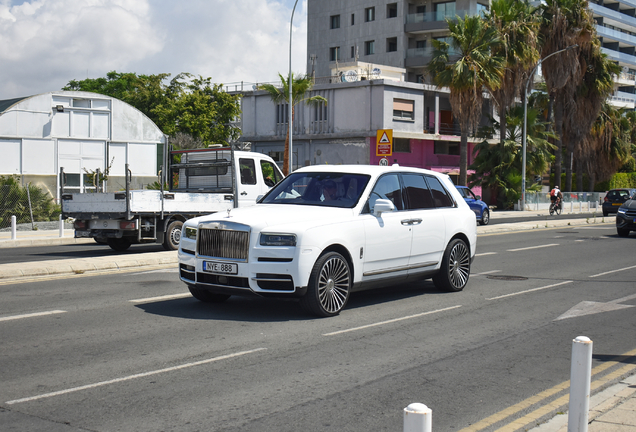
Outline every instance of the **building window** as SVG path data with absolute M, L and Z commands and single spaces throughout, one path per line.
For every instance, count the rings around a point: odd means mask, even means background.
M 435 21 L 443 21 L 447 18 L 454 18 L 456 13 L 456 2 L 446 2 L 444 3 L 438 3 L 434 4 L 435 10 Z
M 483 5 L 478 3 L 476 5 L 476 10 L 477 14 L 483 17 L 488 11 L 489 9 L 487 5 Z
M 425 14 L 426 12 L 426 5 L 418 5 L 416 8 L 416 14 Z
M 398 10 L 397 3 L 391 3 L 387 5 L 387 18 L 393 18 L 397 17 L 398 13 Z
M 355 14 L 351 14 L 351 24 L 352 26 L 355 25 Z
M 288 104 L 284 103 L 282 104 L 278 104 L 276 108 L 276 120 L 278 124 L 284 124 L 288 122 L 289 115 L 289 111 Z
M 375 20 L 375 7 L 365 8 L 365 20 L 366 22 L 370 22 Z
M 373 41 L 366 41 L 365 44 L 365 55 L 371 55 L 375 54 L 375 42 Z
M 404 153 L 411 153 L 410 143 L 410 139 L 404 138 L 395 138 L 394 136 L 393 141 L 393 152 Z
M 393 99 L 393 118 L 397 120 L 414 120 L 414 101 L 410 100 L 402 99 Z
M 332 29 L 336 29 L 340 28 L 340 15 L 334 15 L 330 17 L 330 28 Z
M 340 59 L 340 47 L 331 47 L 330 50 L 330 61 L 339 61 Z
M 386 51 L 389 52 L 395 52 L 398 50 L 397 45 L 397 37 L 393 37 L 395 38 L 387 38 L 387 46 Z
M 315 106 L 314 115 L 314 121 L 318 122 L 319 121 L 326 121 L 327 119 L 327 106 L 326 104 L 322 102 Z
M 426 48 L 426 40 L 417 40 L 416 43 L 416 48 L 418 49 L 422 49 Z
M 355 59 L 355 46 L 351 46 L 351 58 L 354 59 Z
M 459 142 L 454 142 L 436 141 L 434 144 L 434 154 L 443 155 L 459 155 Z

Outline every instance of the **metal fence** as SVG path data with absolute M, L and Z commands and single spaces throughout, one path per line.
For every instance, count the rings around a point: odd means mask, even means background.
M 5 229 L 11 227 L 11 216 L 16 216 L 16 222 L 19 224 L 32 224 L 32 229 L 36 229 L 35 222 L 52 221 L 58 220 L 60 213 L 60 206 L 56 205 L 53 197 L 47 192 L 37 187 L 30 184 L 23 186 L 19 184 L 11 184 L 7 185 L 0 185 L 0 229 Z
M 605 192 L 562 192 L 563 196 L 563 204 L 562 208 L 564 213 L 574 213 L 578 212 L 600 210 Z M 550 203 L 550 196 L 549 192 L 526 192 L 525 209 L 532 211 L 545 210 L 549 209 Z

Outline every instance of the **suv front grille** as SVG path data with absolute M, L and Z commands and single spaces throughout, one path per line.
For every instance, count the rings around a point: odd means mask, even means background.
M 201 228 L 199 234 L 199 238 L 197 247 L 199 255 L 203 255 L 213 257 L 243 260 L 247 260 L 249 252 L 249 232 L 243 231 L 226 230 L 218 229 L 209 229 Z

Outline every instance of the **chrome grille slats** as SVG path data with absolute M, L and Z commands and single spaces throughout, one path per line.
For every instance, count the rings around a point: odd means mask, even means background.
M 249 231 L 241 231 L 218 229 L 210 229 L 200 228 L 197 250 L 198 254 L 211 257 L 247 261 L 249 253 Z

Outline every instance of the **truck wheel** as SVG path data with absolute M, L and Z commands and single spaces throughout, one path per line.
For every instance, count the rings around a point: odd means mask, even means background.
M 169 251 L 177 250 L 179 246 L 183 224 L 184 223 L 180 221 L 176 220 L 170 223 L 164 237 L 163 248 Z
M 108 238 L 107 242 L 111 249 L 112 249 L 116 251 L 123 251 L 127 250 L 130 246 L 131 245 L 131 241 L 125 238 Z
M 196 288 L 192 286 L 188 286 L 189 289 L 193 297 L 200 301 L 208 303 L 220 303 L 226 301 L 231 295 L 224 294 L 212 293 L 208 291 Z
M 95 237 L 94 240 L 99 244 L 108 244 L 108 242 L 106 238 L 99 237 Z

